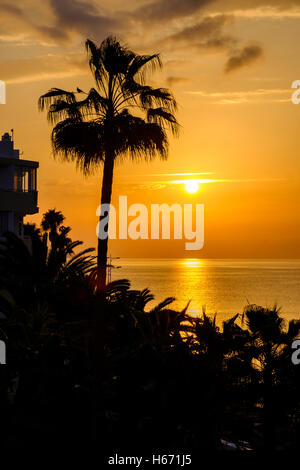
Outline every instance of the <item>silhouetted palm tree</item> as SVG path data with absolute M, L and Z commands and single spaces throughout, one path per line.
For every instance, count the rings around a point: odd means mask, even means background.
M 290 348 L 293 341 L 299 336 L 300 330 L 300 321 L 293 320 L 289 321 L 287 330 L 285 327 L 285 321 L 279 314 L 279 309 L 275 306 L 271 309 L 260 307 L 262 306 L 250 305 L 245 308 L 244 317 L 250 334 L 249 341 L 253 348 L 253 365 L 260 372 L 263 386 L 264 419 L 265 441 L 265 445 L 267 449 L 271 449 L 275 446 L 274 425 L 276 421 L 278 404 L 276 400 L 276 388 L 279 383 L 279 374 L 282 368 L 290 364 Z
M 56 290 L 57 285 L 64 286 L 73 282 L 79 278 L 83 279 L 91 271 L 94 266 L 94 256 L 91 255 L 93 248 L 84 249 L 76 254 L 73 253 L 74 248 L 81 245 L 82 241 L 73 241 L 69 238 L 61 244 L 51 242 L 50 248 L 47 245 L 47 238 L 40 231 L 33 226 L 25 226 L 26 233 L 31 235 L 31 249 L 28 248 L 24 241 L 11 232 L 6 233 L 4 239 L 0 241 L 0 290 L 9 292 L 18 304 L 22 305 L 23 308 L 51 299 L 51 293 Z
M 42 223 L 41 221 L 41 226 L 44 231 L 49 231 L 49 237 L 50 241 L 56 237 L 58 228 L 62 225 L 62 224 L 65 219 L 64 215 L 59 211 L 57 211 L 54 209 L 49 209 L 43 216 Z
M 48 265 L 49 269 L 53 264 L 55 270 L 58 265 L 63 265 L 66 261 L 68 255 L 73 255 L 76 247 L 83 243 L 80 241 L 74 241 L 68 236 L 72 228 L 61 225 L 65 219 L 64 215 L 60 211 L 56 211 L 54 208 L 46 212 L 43 216 L 41 227 L 44 233 L 45 243 L 47 244 L 48 234 L 51 247 L 50 251 L 48 253 Z
M 119 43 L 114 37 L 108 37 L 98 47 L 90 40 L 85 41 L 89 57 L 89 64 L 96 86 L 85 93 L 80 89 L 75 92 L 54 88 L 39 98 L 39 109 L 47 108 L 49 122 L 56 124 L 51 134 L 54 153 L 60 154 L 67 160 L 75 161 L 78 167 L 87 173 L 102 163 L 104 164 L 102 184 L 101 204 L 110 204 L 111 200 L 114 164 L 117 157 L 129 155 L 132 159 L 141 158 L 151 159 L 157 155 L 163 158 L 167 157 L 168 145 L 167 132 L 168 128 L 176 136 L 179 127 L 174 114 L 176 110 L 176 102 L 169 90 L 162 88 L 153 88 L 145 83 L 148 72 L 162 66 L 159 54 L 147 55 L 138 55 Z M 100 288 L 104 287 L 106 279 L 107 249 L 107 241 L 108 222 L 101 239 L 98 235 L 98 284 Z M 110 213 L 102 211 L 100 221 Z M 130 110 L 136 110 L 139 115 L 131 114 Z M 78 99 L 78 95 L 86 95 L 82 100 Z

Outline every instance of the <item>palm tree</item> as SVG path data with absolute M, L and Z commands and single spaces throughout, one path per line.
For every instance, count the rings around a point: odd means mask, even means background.
M 262 383 L 262 390 L 264 409 L 264 423 L 265 445 L 267 449 L 272 449 L 275 445 L 275 418 L 278 414 L 279 401 L 276 393 L 280 383 L 280 375 L 283 369 L 287 369 L 291 362 L 290 357 L 290 348 L 293 341 L 299 337 L 300 329 L 300 320 L 290 320 L 287 326 L 284 320 L 279 314 L 280 310 L 275 306 L 271 309 L 265 308 L 255 305 L 248 305 L 243 313 L 250 335 L 248 344 L 252 346 L 253 354 L 253 365 L 258 370 L 261 375 Z
M 49 248 L 47 244 L 47 238 L 34 226 L 29 224 L 24 226 L 26 233 L 31 237 L 31 250 L 24 241 L 11 232 L 7 232 L 0 242 L 0 305 L 3 292 L 8 292 L 14 299 L 16 304 L 21 305 L 23 309 L 30 308 L 35 304 L 46 302 L 53 300 L 53 296 L 58 287 L 62 288 L 73 283 L 78 279 L 85 279 L 94 266 L 93 248 L 88 248 L 74 254 L 74 249 L 82 245 L 83 241 L 74 241 L 64 238 L 62 243 L 51 243 Z
M 159 54 L 147 55 L 138 55 L 117 41 L 115 37 L 107 37 L 98 47 L 90 40 L 85 41 L 89 59 L 89 65 L 96 85 L 86 93 L 79 89 L 75 92 L 54 88 L 39 98 L 39 110 L 48 109 L 48 120 L 55 125 L 51 137 L 54 154 L 60 154 L 65 160 L 74 161 L 84 173 L 88 173 L 103 163 L 101 205 L 110 204 L 111 199 L 115 159 L 129 155 L 132 159 L 143 158 L 150 160 L 158 154 L 163 159 L 167 158 L 168 148 L 167 130 L 171 130 L 174 136 L 178 134 L 179 125 L 174 115 L 177 107 L 175 99 L 166 88 L 154 88 L 145 84 L 148 73 L 162 66 Z M 98 288 L 105 288 L 108 240 L 108 221 L 103 228 L 104 233 L 98 236 L 98 253 L 97 257 L 98 275 Z M 109 216 L 109 211 L 101 210 L 100 221 Z M 83 99 L 78 98 L 81 94 L 85 95 Z M 134 110 L 138 114 L 131 114 Z
M 79 241 L 74 241 L 68 236 L 71 230 L 71 227 L 62 225 L 65 218 L 61 212 L 54 209 L 50 209 L 44 214 L 41 222 L 41 226 L 46 244 L 49 235 L 49 238 L 51 249 L 48 255 L 48 267 L 54 265 L 54 269 L 56 269 L 57 265 L 61 265 L 66 262 L 68 256 L 74 254 L 74 249 L 83 243 Z
M 60 227 L 65 219 L 64 215 L 59 211 L 54 210 L 56 209 L 49 209 L 43 216 L 43 218 L 41 224 L 41 228 L 42 228 L 44 232 L 49 232 L 49 239 L 51 242 L 56 238 L 58 234 L 57 233 L 58 228 Z

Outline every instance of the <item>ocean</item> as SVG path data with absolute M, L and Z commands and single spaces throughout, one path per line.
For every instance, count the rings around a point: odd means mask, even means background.
M 281 310 L 282 315 L 288 320 L 293 318 L 300 319 L 300 260 L 260 260 L 202 259 L 159 259 L 123 258 L 112 260 L 113 265 L 118 267 L 111 270 L 112 280 L 124 278 L 130 279 L 132 289 L 140 289 L 149 288 L 155 297 L 154 301 L 149 304 L 148 309 L 167 297 L 171 296 L 177 298 L 172 307 L 179 309 L 184 308 L 190 299 L 189 309 L 190 313 L 197 315 L 205 309 L 208 314 L 217 314 L 218 323 L 237 313 L 242 313 L 246 304 L 255 304 L 267 307 L 273 307 L 275 303 Z

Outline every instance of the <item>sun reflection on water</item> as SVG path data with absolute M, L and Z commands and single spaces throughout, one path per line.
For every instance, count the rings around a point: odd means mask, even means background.
M 198 290 L 198 282 L 199 276 L 203 269 L 198 269 L 205 267 L 205 261 L 201 259 L 195 258 L 187 258 L 180 261 L 181 268 L 183 269 L 185 279 L 188 280 L 188 289 L 185 289 L 184 295 L 187 299 L 192 300 L 187 310 L 187 314 L 193 317 L 197 317 L 201 316 L 202 310 L 200 303 L 200 307 L 194 300 L 195 294 L 195 290 Z
M 186 267 L 191 268 L 203 267 L 205 263 L 204 262 L 203 260 L 195 258 L 196 259 L 190 258 L 192 259 L 188 259 L 182 260 L 181 264 Z

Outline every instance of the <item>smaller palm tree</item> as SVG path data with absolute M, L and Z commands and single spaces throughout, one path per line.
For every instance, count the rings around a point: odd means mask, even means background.
M 85 249 L 75 254 L 74 249 L 82 245 L 82 241 L 73 241 L 65 235 L 65 230 L 57 233 L 48 247 L 46 233 L 42 234 L 40 229 L 28 224 L 23 230 L 31 237 L 31 249 L 28 248 L 24 241 L 11 232 L 7 232 L 4 239 L 0 243 L 0 290 L 9 292 L 18 303 L 24 307 L 51 299 L 51 292 L 55 291 L 57 285 L 69 283 L 79 278 L 84 279 L 94 267 L 94 257 L 90 254 L 95 250 L 91 248 Z M 67 234 L 71 229 L 67 227 Z M 48 226 L 44 223 L 44 227 Z
M 261 376 L 264 413 L 265 445 L 267 449 L 272 449 L 275 444 L 274 427 L 275 417 L 277 414 L 278 403 L 276 403 L 276 391 L 280 383 L 280 376 L 282 372 L 282 368 L 288 368 L 291 362 L 290 357 L 290 348 L 293 341 L 300 336 L 300 321 L 290 320 L 287 328 L 284 320 L 280 315 L 280 310 L 275 306 L 271 309 L 265 308 L 255 305 L 248 305 L 244 312 L 244 318 L 250 334 L 249 339 L 249 344 L 252 348 L 253 365 L 259 372 Z
M 41 224 L 41 228 L 45 231 L 50 231 L 50 235 L 49 240 L 57 235 L 57 230 L 62 224 L 65 219 L 64 215 L 59 211 L 57 211 L 54 209 L 49 209 L 43 216 L 43 217 Z

